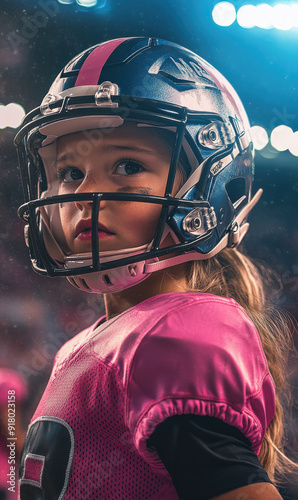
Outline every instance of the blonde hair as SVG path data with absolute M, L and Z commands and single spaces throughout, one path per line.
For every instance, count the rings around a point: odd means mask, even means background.
M 243 253 L 234 248 L 226 248 L 216 256 L 208 260 L 190 262 L 186 264 L 187 291 L 195 291 L 233 298 L 242 306 L 256 327 L 259 334 L 270 371 L 275 383 L 276 408 L 274 417 L 267 428 L 262 446 L 258 457 L 262 466 L 266 470 L 271 481 L 277 484 L 281 483 L 285 475 L 298 470 L 298 465 L 288 458 L 284 452 L 284 406 L 289 408 L 291 401 L 291 393 L 287 375 L 289 353 L 294 350 L 292 336 L 293 325 L 288 316 L 277 308 L 274 302 L 274 289 L 277 293 L 282 288 L 278 275 L 259 263 L 254 263 Z M 177 171 L 180 176 L 180 182 L 182 186 L 190 172 L 189 162 L 183 148 L 181 148 Z M 171 152 L 174 144 L 174 136 L 166 130 L 158 130 L 157 134 Z
M 273 272 L 266 269 L 263 265 L 255 264 L 246 256 L 236 249 L 224 249 L 220 254 L 208 260 L 191 262 L 187 264 L 187 280 L 189 291 L 198 291 L 233 298 L 242 306 L 257 328 L 267 360 L 269 368 L 276 386 L 276 410 L 275 415 L 266 432 L 259 456 L 260 463 L 267 472 L 272 482 L 279 483 L 281 477 L 297 468 L 298 466 L 284 455 L 284 414 L 283 405 L 289 405 L 290 397 L 290 392 L 286 374 L 289 354 L 292 347 L 292 335 L 291 328 L 292 324 L 284 313 L 278 311 L 273 301 L 269 296 L 272 291 L 274 283 L 278 281 L 278 277 Z

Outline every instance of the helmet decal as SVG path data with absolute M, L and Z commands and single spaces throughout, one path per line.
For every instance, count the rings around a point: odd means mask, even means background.
M 161 64 L 158 73 L 164 76 L 175 83 L 195 85 L 196 86 L 216 88 L 216 84 L 210 76 L 205 70 L 202 65 L 198 65 L 196 61 L 190 60 L 186 62 L 185 60 L 180 57 L 174 57 L 172 56 L 161 62 Z
M 124 42 L 128 38 L 123 38 L 106 42 L 98 46 L 90 53 L 80 69 L 75 83 L 75 87 L 86 85 L 96 85 L 99 81 L 102 69 L 113 52 L 120 44 Z

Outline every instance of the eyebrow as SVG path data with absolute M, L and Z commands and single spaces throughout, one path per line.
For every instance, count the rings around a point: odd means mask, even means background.
M 110 145 L 104 146 L 104 149 L 108 150 L 125 150 L 141 152 L 149 154 L 155 154 L 155 151 L 139 147 L 136 146 L 124 145 L 119 144 L 121 145 L 116 144 L 118 145 Z
M 111 151 L 115 150 L 128 151 L 141 152 L 150 155 L 155 155 L 156 153 L 155 151 L 135 146 L 116 144 L 118 145 L 104 145 L 103 148 L 106 151 Z M 73 152 L 68 152 L 61 155 L 57 158 L 56 163 L 56 164 L 60 162 L 77 156 L 79 154 L 75 151 Z

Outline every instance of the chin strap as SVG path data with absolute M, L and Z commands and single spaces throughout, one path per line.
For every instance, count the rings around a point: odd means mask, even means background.
M 239 213 L 235 219 L 229 231 L 209 253 L 202 254 L 194 250 L 187 253 L 156 262 L 152 263 L 146 263 L 144 269 L 144 273 L 148 274 L 183 263 L 196 260 L 205 260 L 214 256 L 226 247 L 235 247 L 240 244 L 242 240 L 249 228 L 249 223 L 242 223 L 249 213 L 259 200 L 263 192 L 260 188 L 251 200 Z

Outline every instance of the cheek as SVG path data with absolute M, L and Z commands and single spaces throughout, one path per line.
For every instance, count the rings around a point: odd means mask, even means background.
M 125 229 L 126 235 L 129 241 L 133 246 L 137 246 L 148 243 L 153 239 L 155 233 L 161 210 L 161 206 L 160 205 L 145 203 L 137 203 L 127 204 L 123 203 L 121 207 L 121 216 L 122 224 Z
M 59 206 L 59 213 L 62 227 L 64 231 L 67 229 L 67 220 L 69 220 L 69 215 L 71 210 L 69 206 L 69 204 L 61 203 Z
M 74 203 L 63 203 L 59 205 L 59 212 L 61 224 L 61 226 L 66 240 L 67 242 L 72 230 L 74 217 L 76 210 Z

